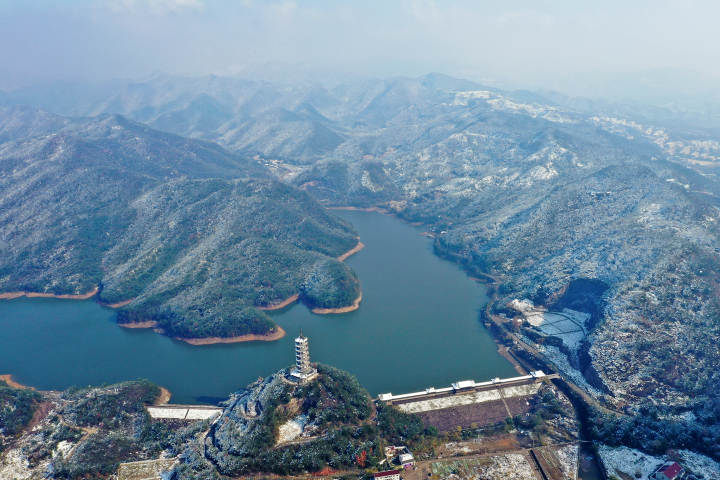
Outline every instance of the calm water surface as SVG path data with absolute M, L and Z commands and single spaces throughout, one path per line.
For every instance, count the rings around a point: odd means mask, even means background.
M 433 255 L 430 240 L 419 235 L 420 231 L 392 217 L 375 213 L 350 211 L 338 213 L 354 224 L 367 247 L 346 261 L 358 274 L 362 284 L 363 300 L 359 311 L 337 315 L 315 315 L 299 304 L 273 314 L 274 318 L 289 334 L 279 341 L 205 346 L 192 346 L 149 331 L 124 329 L 115 324 L 113 311 L 103 308 L 93 301 L 38 299 L 19 299 L 0 302 L 0 373 L 12 373 L 17 381 L 43 389 L 62 389 L 72 385 L 79 386 L 108 383 L 137 378 L 147 378 L 173 391 L 173 403 L 215 402 L 260 377 L 293 363 L 292 340 L 301 330 L 310 337 L 312 359 L 353 372 L 372 395 L 385 392 L 401 393 L 433 386 L 445 386 L 459 379 L 483 380 L 516 375 L 510 364 L 497 354 L 496 346 L 477 318 L 486 301 L 485 287 L 472 281 L 456 266 Z

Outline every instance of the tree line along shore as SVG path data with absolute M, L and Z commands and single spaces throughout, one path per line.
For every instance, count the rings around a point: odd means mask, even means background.
M 204 345 L 247 342 L 252 341 L 274 341 L 283 338 L 286 333 L 280 326 L 275 325 L 264 333 L 248 333 L 240 335 L 224 336 L 190 337 L 171 335 L 174 339 L 194 345 Z M 82 294 L 59 294 L 21 291 L 0 293 L 0 299 L 10 300 L 23 297 L 32 298 L 49 298 L 75 300 L 87 300 L 97 295 L 101 289 L 97 285 L 92 291 Z M 360 291 L 350 305 L 333 308 L 326 308 L 310 306 L 312 312 L 318 314 L 335 314 L 351 312 L 358 309 L 362 300 L 362 292 Z M 158 333 L 167 334 L 158 320 L 147 320 L 124 322 L 117 322 L 122 328 L 151 328 Z M 262 311 L 271 311 L 283 309 L 300 300 L 300 294 L 296 293 L 281 301 L 256 308 Z M 366 246 L 359 240 L 353 248 L 338 256 L 337 260 L 342 262 L 362 249 Z M 131 298 L 123 301 L 111 303 L 99 302 L 102 306 L 114 309 L 118 309 L 130 304 L 135 299 Z

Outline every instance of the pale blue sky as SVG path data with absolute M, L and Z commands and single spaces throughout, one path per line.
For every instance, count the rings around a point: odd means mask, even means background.
M 286 0 L 0 0 L 0 88 L 54 79 L 102 79 L 116 77 L 138 77 L 160 71 L 179 74 L 232 73 L 244 71 L 247 65 L 266 63 L 302 64 L 310 68 L 380 76 L 415 75 L 435 71 L 477 79 L 501 79 L 519 85 L 555 87 L 582 73 L 585 79 L 594 75 L 662 68 L 678 69 L 716 77 L 720 74 L 719 3 L 710 1 L 540 1 L 322 0 L 314 1 Z

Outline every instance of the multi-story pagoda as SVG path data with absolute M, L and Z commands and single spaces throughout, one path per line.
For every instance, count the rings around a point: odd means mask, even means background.
M 309 339 L 301 333 L 295 340 L 295 354 L 296 362 L 295 367 L 291 370 L 290 374 L 293 379 L 299 382 L 303 382 L 314 378 L 318 373 L 316 369 L 312 367 L 310 362 Z

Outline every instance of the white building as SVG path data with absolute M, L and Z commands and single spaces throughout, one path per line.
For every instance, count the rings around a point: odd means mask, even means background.
M 415 463 L 413 455 L 408 451 L 407 453 L 403 453 L 399 454 L 398 459 L 399 462 L 401 466 L 405 467 L 409 466 L 413 466 Z
M 317 374 L 317 370 L 313 368 L 310 362 L 309 343 L 309 339 L 301 333 L 295 340 L 295 351 L 296 365 L 291 371 L 291 375 L 297 382 L 303 382 L 314 378 Z
M 401 480 L 400 474 L 403 470 L 390 470 L 388 471 L 374 473 L 373 476 L 375 480 Z

